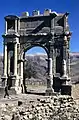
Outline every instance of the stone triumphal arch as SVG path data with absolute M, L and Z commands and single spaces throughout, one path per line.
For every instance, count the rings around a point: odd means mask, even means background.
M 43 14 L 40 14 L 39 10 L 38 12 L 37 10 L 33 11 L 32 16 L 29 16 L 29 13 L 27 12 L 22 13 L 22 16 L 19 17 L 15 15 L 9 15 L 5 17 L 5 32 L 3 36 L 4 40 L 4 66 L 2 79 L 3 79 L 5 87 L 7 85 L 8 85 L 18 93 L 21 93 L 22 89 L 23 85 L 24 87 L 23 72 L 23 68 L 25 51 L 26 51 L 32 47 L 36 46 L 40 46 L 44 48 L 48 56 L 48 60 L 47 58 L 48 64 L 48 69 L 47 84 L 47 88 L 46 92 L 47 94 L 51 94 L 55 92 L 61 92 L 61 94 L 70 94 L 71 87 L 70 82 L 70 76 L 69 78 L 70 72 L 70 64 L 69 47 L 69 43 L 71 34 L 69 30 L 68 19 L 69 12 L 68 14 L 67 12 L 63 14 L 54 12 L 49 9 L 46 9 Z

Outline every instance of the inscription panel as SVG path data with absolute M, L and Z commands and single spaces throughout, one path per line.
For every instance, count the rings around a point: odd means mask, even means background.
M 38 17 L 35 17 L 37 18 L 33 17 L 25 18 L 20 19 L 20 32 L 19 30 L 20 34 L 24 34 L 35 33 L 49 33 L 50 31 L 50 19 L 47 17 L 42 16 Z
M 53 23 L 54 27 L 53 25 L 54 29 L 53 27 L 54 31 L 54 33 L 58 34 L 62 34 L 63 33 L 64 25 L 64 17 L 62 14 L 55 17 L 56 18 L 49 16 L 41 16 L 37 17 L 33 16 L 35 17 L 21 18 L 20 21 L 20 29 L 19 33 L 22 35 L 26 34 L 35 33 L 35 34 L 38 33 L 50 33 L 51 25 L 51 21 L 53 19 L 55 20 L 53 21 L 52 22 L 55 22 Z

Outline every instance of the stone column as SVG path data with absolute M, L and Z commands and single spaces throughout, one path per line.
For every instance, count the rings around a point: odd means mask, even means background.
M 49 76 L 50 82 L 49 84 L 49 88 L 52 88 L 53 84 L 53 80 L 52 67 L 52 58 L 49 58 L 48 62 L 49 68 L 49 72 L 48 70 L 49 74 L 48 72 Z
M 68 76 L 70 76 L 70 55 L 68 50 Z
M 64 37 L 63 43 L 64 41 L 63 46 L 63 59 L 62 63 L 63 61 L 62 65 L 63 71 L 63 76 L 67 76 L 67 69 L 66 71 L 67 67 L 67 62 L 66 64 L 67 60 L 67 42 L 68 40 L 66 34 Z M 63 31 L 65 33 L 67 29 L 67 15 L 65 13 L 63 20 L 64 18 L 64 22 Z
M 7 44 L 4 44 L 4 69 L 3 73 L 5 78 L 5 87 L 7 84 Z
M 70 36 L 68 39 L 67 48 L 67 55 L 68 59 L 67 63 L 68 67 L 67 66 L 68 70 L 67 68 L 68 75 L 70 78 L 70 55 L 69 44 L 70 40 L 69 42 L 70 38 L 69 40 Z
M 20 30 L 20 20 L 18 20 L 18 30 Z
M 17 76 L 17 43 L 15 43 L 14 46 L 14 75 Z
M 21 84 L 23 84 L 23 61 L 21 61 Z
M 18 61 L 17 69 L 17 73 L 20 77 L 20 60 L 19 62 L 20 58 L 20 43 L 18 43 L 17 46 L 17 63 Z
M 48 58 L 48 72 L 47 85 L 46 95 L 53 95 L 54 93 L 53 84 L 53 80 L 52 67 L 52 58 Z
M 5 32 L 7 35 L 7 21 L 5 21 Z
M 66 61 L 67 60 L 63 59 L 63 77 L 67 77 L 66 66 Z
M 63 75 L 64 76 L 66 77 L 67 75 L 67 71 L 66 73 L 67 66 L 66 62 L 67 58 L 66 59 L 67 55 L 67 50 L 66 46 L 67 38 L 68 37 L 64 36 L 64 40 L 63 51 L 63 59 L 62 63 Z
M 5 43 L 4 48 L 4 75 L 7 75 L 7 45 Z
M 17 34 L 17 18 L 15 21 L 15 31 Z
M 23 85 L 23 54 L 22 52 L 21 59 L 21 74 L 20 72 L 21 76 L 21 85 Z
M 8 75 L 10 75 L 10 51 L 8 51 Z
M 56 72 L 56 55 L 54 47 L 53 49 L 53 72 L 54 76 Z

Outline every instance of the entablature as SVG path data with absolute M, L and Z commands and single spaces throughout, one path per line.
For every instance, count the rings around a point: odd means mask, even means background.
M 13 15 L 9 15 L 5 17 L 6 25 L 6 29 L 5 33 L 9 35 L 11 34 L 15 34 L 18 33 L 20 35 L 39 34 L 45 34 L 43 33 L 51 34 L 49 33 L 59 34 L 59 35 L 66 31 L 67 32 L 69 31 L 68 20 L 67 21 L 68 17 L 68 13 L 63 14 L 57 13 L 53 11 L 49 10 L 51 9 L 46 9 L 44 12 L 44 14 L 40 14 L 40 12 L 35 10 L 35 12 L 34 10 L 32 16 L 29 16 L 29 15 L 26 11 L 24 15 L 24 12 L 23 15 L 19 17 L 20 16 Z

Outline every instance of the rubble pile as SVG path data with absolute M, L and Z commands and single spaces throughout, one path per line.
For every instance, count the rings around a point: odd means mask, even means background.
M 9 105 L 10 104 L 7 104 L 0 106 L 1 110 L 0 108 L 0 120 L 79 120 L 79 107 L 76 103 L 71 96 L 64 96 L 61 95 L 57 96 L 52 96 L 48 97 L 46 96 L 42 98 L 37 98 L 37 101 L 29 101 L 28 105 L 25 100 L 25 102 L 19 101 L 18 101 L 17 105 L 13 104 Z

